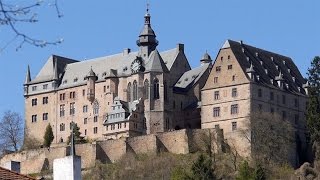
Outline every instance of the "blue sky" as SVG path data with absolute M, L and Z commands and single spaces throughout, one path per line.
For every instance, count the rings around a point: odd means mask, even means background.
M 192 1 L 178 0 L 149 0 L 152 26 L 156 33 L 159 44 L 158 48 L 160 51 L 174 48 L 177 43 L 184 43 L 186 54 L 192 67 L 199 66 L 199 60 L 206 50 L 214 57 L 226 39 L 242 40 L 247 44 L 288 56 L 292 58 L 304 76 L 312 58 L 319 54 L 320 31 L 319 14 L 320 1 L 316 0 L 303 1 L 295 0 L 270 0 L 266 1 L 248 0 L 225 0 L 221 1 L 207 0 Z M 2 81 L 0 91 L 0 116 L 6 110 L 12 110 L 24 115 L 24 109 L 23 84 L 28 63 L 31 68 L 32 79 L 34 78 L 51 54 L 55 54 L 81 60 L 119 53 L 125 48 L 138 49 L 135 43 L 142 27 L 146 6 L 146 0 L 126 0 L 90 1 L 86 0 L 76 1 L 59 0 L 59 4 L 63 17 L 58 19 L 53 7 L 47 5 L 51 1 L 45 0 L 45 6 L 37 9 L 39 23 L 19 25 L 20 30 L 38 39 L 52 40 L 63 38 L 64 42 L 57 46 L 50 46 L 43 48 L 37 48 L 26 44 L 19 51 L 15 50 L 19 43 L 18 39 L 10 44 L 0 55 L 0 74 Z M 2 48 L 15 35 L 6 26 L 0 26 L 0 47 Z

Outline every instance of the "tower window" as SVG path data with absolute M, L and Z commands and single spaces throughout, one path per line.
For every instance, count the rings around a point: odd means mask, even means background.
M 159 99 L 160 95 L 159 97 L 159 80 L 157 79 L 155 79 L 153 84 L 154 88 L 153 86 L 154 94 L 154 99 Z
M 130 102 L 131 100 L 131 83 L 128 83 L 127 90 L 127 101 Z
M 138 98 L 138 90 L 137 81 L 134 81 L 133 84 L 133 100 L 137 100 Z
M 149 99 L 149 82 L 147 78 L 144 83 L 145 99 Z
M 232 65 L 228 65 L 228 70 L 231 70 L 232 69 Z
M 95 115 L 99 114 L 99 104 L 97 100 L 95 100 L 93 104 L 93 114 Z

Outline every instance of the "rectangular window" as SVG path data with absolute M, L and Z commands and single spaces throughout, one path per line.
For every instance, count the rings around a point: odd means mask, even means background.
M 231 114 L 238 114 L 238 104 L 233 104 L 235 105 L 231 105 Z
M 37 104 L 37 98 L 33 99 L 32 100 L 32 106 L 36 106 Z
M 219 117 L 220 115 L 220 107 L 214 107 L 213 110 L 213 117 Z
M 237 88 L 232 88 L 232 97 L 237 97 Z
M 93 131 L 94 129 L 94 134 L 97 134 L 98 132 L 98 127 L 94 127 Z
M 220 72 L 221 70 L 221 66 L 217 66 L 216 68 L 216 72 Z
M 215 127 L 215 129 L 220 129 L 220 128 L 219 124 L 216 124 Z
M 232 65 L 228 65 L 228 70 L 231 70 L 232 69 Z
M 32 115 L 32 123 L 38 122 L 37 121 L 37 115 Z
M 262 97 L 262 89 L 258 89 L 258 97 Z
M 85 129 L 84 135 L 87 135 L 87 129 Z
M 37 86 L 33 86 L 32 89 L 32 91 L 36 91 L 37 90 Z
M 48 113 L 43 113 L 43 120 L 48 120 Z
M 270 100 L 273 101 L 274 99 L 274 93 L 272 92 L 270 92 Z
M 106 90 L 106 86 L 103 87 L 103 91 L 105 94 Z
M 65 93 L 61 93 L 60 96 L 60 101 L 66 100 L 65 99 Z
M 61 105 L 60 106 L 60 117 L 63 117 L 65 114 L 65 105 L 63 104 Z
M 87 118 L 84 118 L 84 124 L 87 124 Z
M 214 83 L 218 83 L 218 77 L 214 77 Z
M 75 113 L 75 103 L 73 102 L 74 103 L 70 103 L 70 115 L 74 115 Z
M 44 91 L 45 90 L 48 88 L 48 84 L 44 84 L 43 87 Z
M 124 128 L 126 128 L 126 121 L 124 124 Z
M 235 81 L 236 76 L 234 74 L 232 77 L 232 81 Z
M 43 97 L 43 104 L 48 104 L 48 97 Z
M 219 91 L 215 91 L 214 94 L 214 100 L 218 100 L 220 98 L 219 95 Z
M 98 116 L 94 116 L 94 122 L 98 122 Z
M 282 103 L 285 104 L 286 104 L 286 96 L 284 95 L 282 95 Z
M 70 92 L 70 99 L 74 99 L 75 97 L 75 92 L 73 91 L 74 92 Z
M 88 111 L 88 107 L 89 106 L 85 105 L 83 107 L 83 113 L 89 112 Z
M 85 89 L 82 90 L 82 95 L 85 96 Z
M 237 129 L 237 122 L 232 122 L 232 131 L 238 130 Z

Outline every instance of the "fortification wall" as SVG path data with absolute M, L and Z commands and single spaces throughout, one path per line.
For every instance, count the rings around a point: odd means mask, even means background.
M 118 160 L 127 153 L 141 154 L 156 153 L 163 151 L 165 151 L 176 154 L 184 154 L 201 150 L 204 133 L 213 132 L 213 130 L 203 129 L 197 130 L 181 130 L 163 133 L 153 134 L 135 137 L 113 140 L 99 141 L 94 143 L 80 144 L 76 145 L 76 154 L 81 156 L 82 166 L 81 168 L 89 168 L 94 166 L 97 159 L 104 163 L 112 163 Z M 53 160 L 59 158 L 69 155 L 69 151 L 70 147 L 65 146 L 63 147 L 53 147 L 49 149 L 45 148 L 20 152 L 6 155 L 0 160 L 0 166 L 3 166 L 6 162 L 13 161 L 21 162 L 21 173 L 25 174 L 38 173 L 44 170 L 51 169 L 53 168 Z

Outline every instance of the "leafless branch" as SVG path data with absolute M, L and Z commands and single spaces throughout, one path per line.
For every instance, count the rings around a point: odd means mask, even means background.
M 14 41 L 19 38 L 21 38 L 21 41 L 16 49 L 17 50 L 19 50 L 25 43 L 30 44 L 37 47 L 44 47 L 48 45 L 55 45 L 59 44 L 64 40 L 60 39 L 55 41 L 47 41 L 35 38 L 30 36 L 26 34 L 21 31 L 17 27 L 18 24 L 27 23 L 37 23 L 38 21 L 37 17 L 37 13 L 35 12 L 36 8 L 44 4 L 42 0 L 40 0 L 28 5 L 21 5 L 23 6 L 11 4 L 4 0 L 0 0 L 0 25 L 4 26 L 8 26 L 14 33 L 15 37 L 7 43 L 6 42 L 5 46 L 0 49 L 0 53 L 1 52 L 10 44 Z M 57 14 L 59 18 L 63 16 L 62 15 L 59 9 L 58 4 L 58 0 L 54 0 L 53 6 L 55 7 Z

